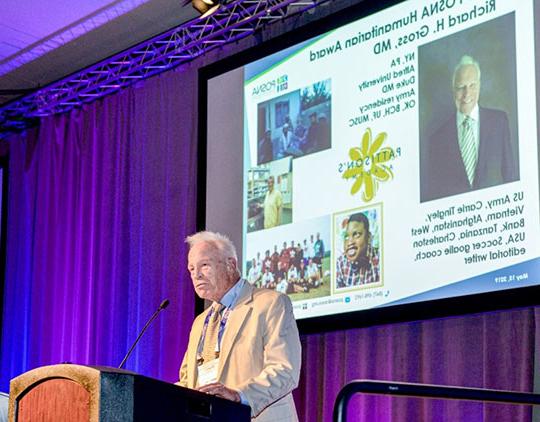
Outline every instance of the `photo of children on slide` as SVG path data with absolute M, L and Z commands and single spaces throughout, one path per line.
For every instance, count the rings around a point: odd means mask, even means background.
M 335 278 L 335 287 L 333 291 L 377 285 L 381 285 L 382 278 L 381 251 L 381 238 L 380 207 L 369 207 L 350 211 L 334 215 L 334 222 Z
M 257 134 L 258 138 L 257 155 L 257 161 L 259 165 L 274 160 L 289 156 L 294 158 L 310 154 L 331 148 L 331 98 L 330 79 L 312 84 L 305 88 L 288 93 L 259 104 L 257 118 Z
M 519 180 L 519 168 L 517 114 L 515 32 L 515 15 L 511 13 L 418 47 L 420 155 L 420 203 L 499 185 Z

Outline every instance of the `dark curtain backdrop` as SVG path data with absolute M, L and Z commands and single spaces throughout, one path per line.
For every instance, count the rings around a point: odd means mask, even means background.
M 275 25 L 260 36 L 212 53 L 195 64 L 164 74 L 66 115 L 44 119 L 39 128 L 10 139 L 10 161 L 7 265 L 0 363 L 0 389 L 7 390 L 9 379 L 35 367 L 67 361 L 83 364 L 117 365 L 146 320 L 165 297 L 171 298 L 171 304 L 149 330 L 126 365 L 129 370 L 174 382 L 193 318 L 194 296 L 186 270 L 185 236 L 195 230 L 196 172 L 197 67 L 291 29 L 353 2 L 336 0 L 301 19 L 297 18 Z M 350 380 L 364 378 L 533 391 L 540 347 L 540 307 L 373 327 L 302 336 L 303 362 L 300 385 L 294 393 L 301 421 L 330 421 L 333 403 L 340 388 Z M 351 421 L 531 421 L 531 409 L 499 405 L 381 397 L 356 397 L 351 403 L 349 415 Z

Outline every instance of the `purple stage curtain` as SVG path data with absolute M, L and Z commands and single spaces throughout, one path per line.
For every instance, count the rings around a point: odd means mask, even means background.
M 146 321 L 164 298 L 171 298 L 171 304 L 148 331 L 127 363 L 126 367 L 149 376 L 175 382 L 194 313 L 194 294 L 186 269 L 186 248 L 182 240 L 195 230 L 196 167 L 195 116 L 191 109 L 196 99 L 196 74 L 171 72 L 71 113 L 43 119 L 40 128 L 12 138 L 10 142 L 10 167 L 6 278 L 2 334 L 0 390 L 7 391 L 9 379 L 38 366 L 63 362 L 83 364 L 117 366 Z
M 534 388 L 535 356 L 540 349 L 540 307 L 463 316 L 342 331 L 302 337 L 303 363 L 300 388 L 294 393 L 301 420 L 313 422 L 332 420 L 333 405 L 339 391 L 348 382 L 359 379 L 369 379 L 437 384 L 531 392 Z M 355 395 L 348 406 L 348 420 L 361 422 L 456 421 L 515 422 L 532 420 L 532 406 L 518 406 L 472 402 L 380 396 Z

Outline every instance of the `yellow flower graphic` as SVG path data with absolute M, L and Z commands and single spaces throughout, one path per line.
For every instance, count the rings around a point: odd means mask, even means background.
M 362 198 L 365 203 L 371 201 L 377 193 L 379 182 L 385 182 L 393 179 L 393 174 L 390 166 L 386 163 L 394 157 L 394 152 L 392 148 L 388 147 L 381 148 L 387 137 L 387 132 L 380 132 L 373 141 L 371 129 L 367 128 L 362 138 L 362 142 L 360 147 L 354 147 L 349 150 L 349 156 L 352 161 L 355 162 L 355 166 L 346 170 L 343 175 L 343 179 L 355 179 L 354 183 L 351 188 L 351 194 L 354 195 L 363 187 Z

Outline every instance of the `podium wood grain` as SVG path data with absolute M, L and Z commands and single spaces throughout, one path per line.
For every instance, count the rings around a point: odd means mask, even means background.
M 18 421 L 22 422 L 41 421 L 76 422 L 88 422 L 90 415 L 89 411 L 90 393 L 79 384 L 73 381 L 65 379 L 51 379 L 46 382 L 39 384 L 27 393 L 19 402 L 18 415 Z

